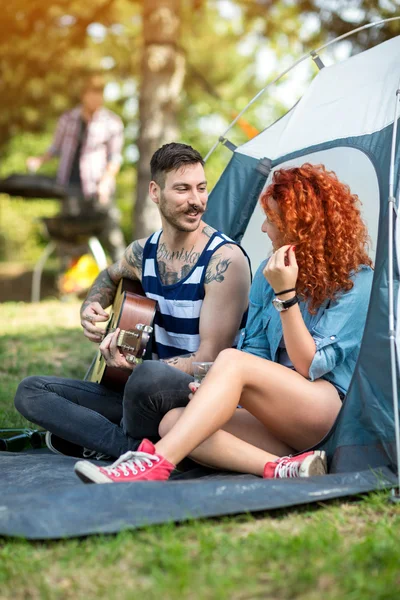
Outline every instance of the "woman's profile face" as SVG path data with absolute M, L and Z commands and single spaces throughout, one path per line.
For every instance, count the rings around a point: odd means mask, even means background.
M 273 246 L 274 251 L 278 249 L 282 245 L 280 239 L 281 235 L 278 229 L 275 224 L 271 222 L 267 215 L 262 225 L 262 232 L 267 234 L 271 241 Z M 278 204 L 272 197 L 268 197 L 268 206 L 272 212 L 278 212 Z

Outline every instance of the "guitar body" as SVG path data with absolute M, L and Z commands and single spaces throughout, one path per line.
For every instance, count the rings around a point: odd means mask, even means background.
M 123 353 L 141 359 L 145 354 L 147 345 L 150 338 L 157 303 L 145 296 L 140 282 L 127 279 L 122 279 L 119 284 L 111 311 L 105 334 L 117 328 L 121 328 L 121 333 L 118 339 L 118 346 Z M 117 390 L 123 389 L 132 371 L 107 366 L 99 350 L 86 380 L 96 382 Z

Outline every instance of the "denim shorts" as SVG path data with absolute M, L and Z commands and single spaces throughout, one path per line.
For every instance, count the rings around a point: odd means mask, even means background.
M 337 386 L 334 386 L 338 393 L 339 397 L 342 403 L 344 401 L 345 397 L 346 394 L 340 390 Z

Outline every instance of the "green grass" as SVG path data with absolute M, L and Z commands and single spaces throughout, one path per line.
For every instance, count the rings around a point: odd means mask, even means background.
M 50 542 L 29 542 L 22 540 L 0 539 L 0 599 L 77 599 L 83 598 L 167 600 L 172 599 L 297 600 L 394 600 L 400 596 L 400 507 L 387 502 L 388 492 L 379 492 L 363 498 L 307 506 L 299 509 L 186 523 L 178 526 L 171 524 L 124 532 L 114 536 L 95 536 L 85 539 Z M 82 377 L 93 355 L 93 346 L 83 339 L 78 320 L 78 303 L 64 304 L 53 301 L 34 305 L 9 303 L 0 305 L 3 328 L 0 337 L 0 426 L 19 426 L 25 424 L 13 407 L 13 397 L 20 378 L 30 374 L 54 374 L 62 376 Z

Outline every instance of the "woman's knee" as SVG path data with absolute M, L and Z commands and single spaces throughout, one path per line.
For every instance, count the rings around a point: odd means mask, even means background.
M 160 437 L 163 437 L 169 432 L 179 419 L 183 412 L 184 408 L 175 408 L 166 413 L 160 423 L 159 428 L 159 433 Z
M 221 351 L 214 362 L 212 369 L 213 372 L 217 374 L 223 374 L 224 377 L 229 377 L 233 376 L 241 378 L 244 373 L 245 373 L 243 361 L 244 354 L 242 351 L 232 348 L 228 348 Z
M 241 351 L 234 348 L 226 348 L 219 353 L 216 360 L 214 364 L 219 365 L 223 364 L 233 365 L 242 364 L 243 354 Z

